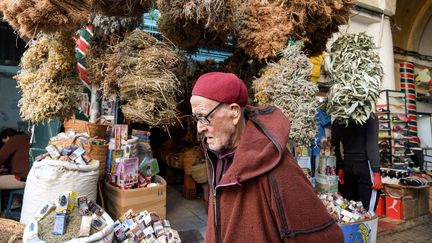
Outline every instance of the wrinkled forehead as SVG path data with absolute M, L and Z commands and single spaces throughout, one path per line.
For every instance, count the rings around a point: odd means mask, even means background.
M 219 102 L 200 96 L 193 95 L 192 97 L 191 95 L 190 101 L 192 108 L 192 113 L 204 112 L 208 112 L 209 111 L 219 104 Z

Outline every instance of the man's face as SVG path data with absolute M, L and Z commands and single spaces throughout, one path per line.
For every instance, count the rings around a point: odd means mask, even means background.
M 204 117 L 210 113 L 214 108 L 215 110 L 206 118 L 211 124 L 204 124 L 198 121 L 197 124 L 197 130 L 200 135 L 205 139 L 210 149 L 214 151 L 219 151 L 223 149 L 231 149 L 233 142 L 233 136 L 235 132 L 235 126 L 234 122 L 227 105 L 223 104 L 217 108 L 216 108 L 220 103 L 203 97 L 197 96 L 192 96 L 190 100 L 192 107 L 192 114 L 196 117 Z

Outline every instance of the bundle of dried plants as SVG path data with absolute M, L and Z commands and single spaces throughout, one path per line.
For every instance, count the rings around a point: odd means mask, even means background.
M 70 33 L 58 33 L 54 35 L 42 35 L 36 40 L 30 43 L 30 47 L 24 54 L 21 60 L 21 64 L 22 69 L 15 77 L 22 92 L 22 97 L 19 102 L 21 118 L 36 123 L 51 119 L 55 117 L 66 118 L 72 116 L 78 106 L 80 94 L 83 87 L 77 75 L 76 68 L 76 62 L 74 54 L 74 42 Z
M 176 45 L 183 49 L 190 51 L 195 51 L 199 46 L 203 45 L 213 47 L 224 47 L 229 34 L 232 30 L 234 19 L 231 6 L 228 3 L 228 1 L 214 0 L 158 0 L 157 6 L 161 13 L 161 16 L 158 23 L 159 30 L 163 33 L 165 37 L 172 41 Z
M 154 5 L 154 0 L 94 0 L 93 11 L 94 11 L 103 15 L 110 16 L 130 17 L 133 16 L 141 16 L 147 11 Z
M 3 17 L 21 36 L 25 36 L 31 38 L 35 36 L 40 32 L 49 33 L 47 34 L 54 33 L 60 30 L 63 31 L 75 31 L 86 22 L 89 16 L 93 0 L 4 0 L 0 2 L 0 11 L 3 12 Z
M 178 120 L 176 113 L 176 98 L 180 89 L 180 84 L 175 74 L 182 60 L 180 55 L 174 51 L 174 46 L 169 45 L 140 30 L 135 30 L 120 43 L 114 47 L 113 53 L 108 55 L 105 82 L 114 83 L 118 86 L 120 99 L 127 103 L 121 107 L 123 113 L 127 119 L 136 122 L 142 122 L 147 124 L 151 127 L 158 127 L 166 129 Z
M 280 108 L 291 121 L 290 139 L 297 144 L 302 145 L 308 145 L 311 140 L 315 139 L 317 129 L 316 124 L 315 116 L 318 105 L 315 97 L 318 91 L 318 86 L 309 81 L 309 77 L 312 67 L 307 57 L 301 50 L 303 46 L 301 42 L 296 42 L 295 44 L 282 50 L 283 57 L 276 63 L 271 63 L 264 69 L 260 78 L 254 81 L 255 97 L 259 104 L 272 104 Z
M 369 118 L 371 113 L 375 111 L 377 101 L 380 91 L 381 80 L 383 76 L 383 71 L 381 62 L 379 57 L 375 51 L 375 45 L 371 37 L 362 32 L 357 34 L 349 34 L 339 37 L 332 45 L 330 55 L 331 60 L 330 75 L 334 82 L 328 94 L 328 100 L 327 109 L 332 118 L 337 120 L 341 123 L 348 124 L 351 120 L 358 124 L 364 124 Z

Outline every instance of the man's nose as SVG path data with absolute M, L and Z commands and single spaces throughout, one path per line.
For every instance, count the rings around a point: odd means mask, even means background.
M 197 130 L 199 134 L 200 132 L 200 134 L 204 132 L 207 128 L 207 126 L 198 121 L 197 124 Z

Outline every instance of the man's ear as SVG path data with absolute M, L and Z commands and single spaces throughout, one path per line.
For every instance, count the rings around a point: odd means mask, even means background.
M 230 109 L 231 117 L 233 118 L 233 122 L 235 126 L 239 121 L 241 117 L 241 108 L 238 104 L 232 103 L 234 104 L 230 104 Z

